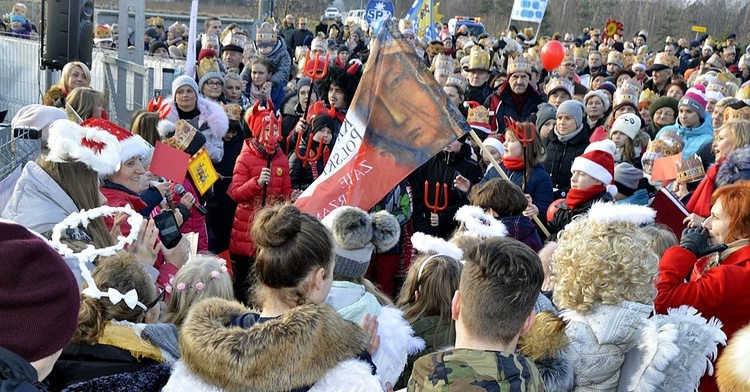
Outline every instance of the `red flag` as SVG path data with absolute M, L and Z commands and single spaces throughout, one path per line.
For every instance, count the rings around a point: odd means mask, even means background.
M 298 198 L 295 205 L 305 212 L 322 218 L 335 208 L 345 205 L 354 206 L 367 210 L 373 206 L 403 179 L 454 140 L 470 130 L 469 124 L 453 103 L 449 100 L 438 83 L 416 54 L 411 43 L 406 41 L 390 21 L 386 21 L 381 29 L 366 66 L 360 83 L 339 133 L 337 140 L 323 174 Z

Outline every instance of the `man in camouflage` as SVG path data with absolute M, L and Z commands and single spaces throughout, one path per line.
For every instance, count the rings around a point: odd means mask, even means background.
M 416 361 L 407 387 L 407 391 L 458 391 L 531 392 L 544 391 L 544 385 L 537 369 L 532 360 L 514 352 L 519 336 L 529 330 L 534 320 L 534 305 L 541 288 L 543 272 L 539 258 L 530 248 L 515 240 L 507 238 L 494 238 L 487 240 L 463 256 L 466 262 L 459 287 L 452 301 L 452 316 L 456 323 L 456 348 L 425 355 Z

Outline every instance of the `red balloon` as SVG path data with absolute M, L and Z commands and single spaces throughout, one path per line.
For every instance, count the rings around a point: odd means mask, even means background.
M 542 48 L 540 55 L 542 64 L 547 71 L 551 71 L 558 67 L 562 62 L 564 58 L 564 47 L 559 41 L 553 40 L 546 43 Z

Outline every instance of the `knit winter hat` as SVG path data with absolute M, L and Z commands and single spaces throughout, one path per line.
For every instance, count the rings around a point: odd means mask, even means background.
M 156 40 L 158 41 L 153 41 L 149 46 L 149 54 L 153 54 L 160 48 L 162 48 L 169 52 L 169 48 L 167 44 L 161 41 Z
M 618 189 L 612 184 L 614 177 L 614 155 L 616 150 L 616 146 L 612 140 L 608 139 L 592 143 L 585 149 L 585 153 L 575 158 L 570 172 L 580 171 L 590 176 L 599 181 L 605 186 L 612 196 L 616 195 Z
M 678 107 L 686 107 L 697 112 L 701 119 L 705 114 L 707 100 L 705 87 L 701 84 L 696 84 L 687 91 L 684 96 L 680 99 Z
M 139 135 L 135 135 L 126 129 L 118 125 L 106 120 L 98 118 L 91 118 L 79 124 L 83 127 L 92 128 L 106 131 L 116 137 L 120 145 L 120 162 L 124 162 L 134 157 L 142 157 L 149 161 L 153 152 L 154 147 L 147 142 Z
M 96 172 L 103 176 L 116 172 L 121 164 L 120 160 L 121 146 L 116 137 L 102 129 L 86 127 L 65 119 L 55 121 L 50 125 L 48 142 L 49 150 L 45 156 L 45 160 L 58 163 L 79 162 L 83 163 Z
M 556 110 L 552 104 L 544 103 L 539 105 L 537 113 L 537 117 L 535 125 L 537 130 L 540 130 L 543 125 L 548 121 L 556 119 Z
M 609 133 L 611 137 L 613 132 L 617 131 L 622 133 L 629 137 L 633 141 L 641 127 L 641 119 L 636 114 L 630 113 L 624 113 L 617 118 L 614 122 Z
M 571 116 L 576 122 L 577 127 L 582 125 L 585 108 L 581 102 L 576 100 L 571 99 L 562 103 L 558 108 L 556 115 L 567 114 Z
M 596 90 L 606 90 L 613 94 L 613 96 L 617 89 L 617 88 L 614 84 L 608 81 L 606 82 L 600 83 Z
M 277 126 L 281 126 L 281 116 L 276 115 L 272 101 L 267 101 L 268 107 L 262 107 L 260 103 L 266 100 L 258 100 L 252 107 L 246 110 L 245 119 L 249 129 L 254 138 L 258 138 L 261 132 L 265 129 L 265 125 L 273 122 Z
M 332 131 L 335 129 L 335 122 L 332 117 L 324 113 L 314 115 L 312 123 L 312 133 L 313 135 L 319 131 L 327 127 Z
M 626 162 L 622 162 L 615 167 L 614 182 L 617 188 L 618 192 L 626 196 L 632 196 L 638 188 L 640 180 L 643 178 L 643 172 Z
M 45 141 L 48 139 L 48 130 L 53 121 L 67 119 L 67 115 L 65 111 L 59 108 L 36 104 L 25 106 L 18 111 L 11 121 L 11 127 L 13 130 L 18 129 L 31 129 L 39 131 L 39 137 Z
M 192 88 L 197 95 L 199 91 L 198 86 L 194 79 L 186 75 L 181 75 L 174 80 L 172 84 L 172 96 L 174 97 L 176 96 L 176 92 L 180 87 L 184 86 L 188 86 Z
M 400 237 L 400 227 L 395 217 L 386 211 L 381 211 L 372 215 L 356 207 L 344 206 L 334 210 L 323 219 L 322 223 L 331 230 L 334 239 L 335 259 L 334 275 L 349 278 L 356 278 L 364 276 L 369 264 L 373 251 L 383 252 L 395 247 Z
M 0 265 L 0 334 L 0 346 L 31 362 L 50 356 L 67 345 L 77 329 L 80 298 L 77 282 L 70 269 L 58 253 L 42 239 L 21 226 L 9 221 L 0 221 L 0 246 L 5 260 Z
M 599 97 L 602 101 L 604 105 L 604 111 L 606 112 L 610 107 L 610 101 L 608 97 L 603 91 L 599 90 L 592 90 L 585 94 L 583 102 L 584 102 L 584 105 L 588 102 L 589 98 L 594 97 Z
M 678 113 L 678 104 L 679 104 L 678 100 L 672 97 L 666 96 L 662 96 L 664 97 L 660 97 L 653 101 L 649 109 L 649 115 L 653 121 L 655 112 L 661 108 L 668 107 L 672 109 L 676 117 Z
M 502 154 L 504 150 L 504 148 L 503 144 L 500 140 L 495 137 L 491 136 L 489 136 L 483 141 L 483 145 L 487 147 L 492 147 Z
M 158 34 L 155 28 L 151 27 L 150 27 L 145 30 L 144 34 L 147 35 L 153 39 L 158 39 Z

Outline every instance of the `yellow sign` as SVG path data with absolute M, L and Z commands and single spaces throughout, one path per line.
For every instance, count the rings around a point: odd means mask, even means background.
M 205 148 L 201 148 L 191 159 L 188 167 L 188 171 L 198 191 L 202 196 L 219 178 L 219 177 L 211 161 Z
M 695 25 L 691 27 L 693 32 L 702 33 L 706 33 L 707 29 L 705 26 L 699 26 Z

